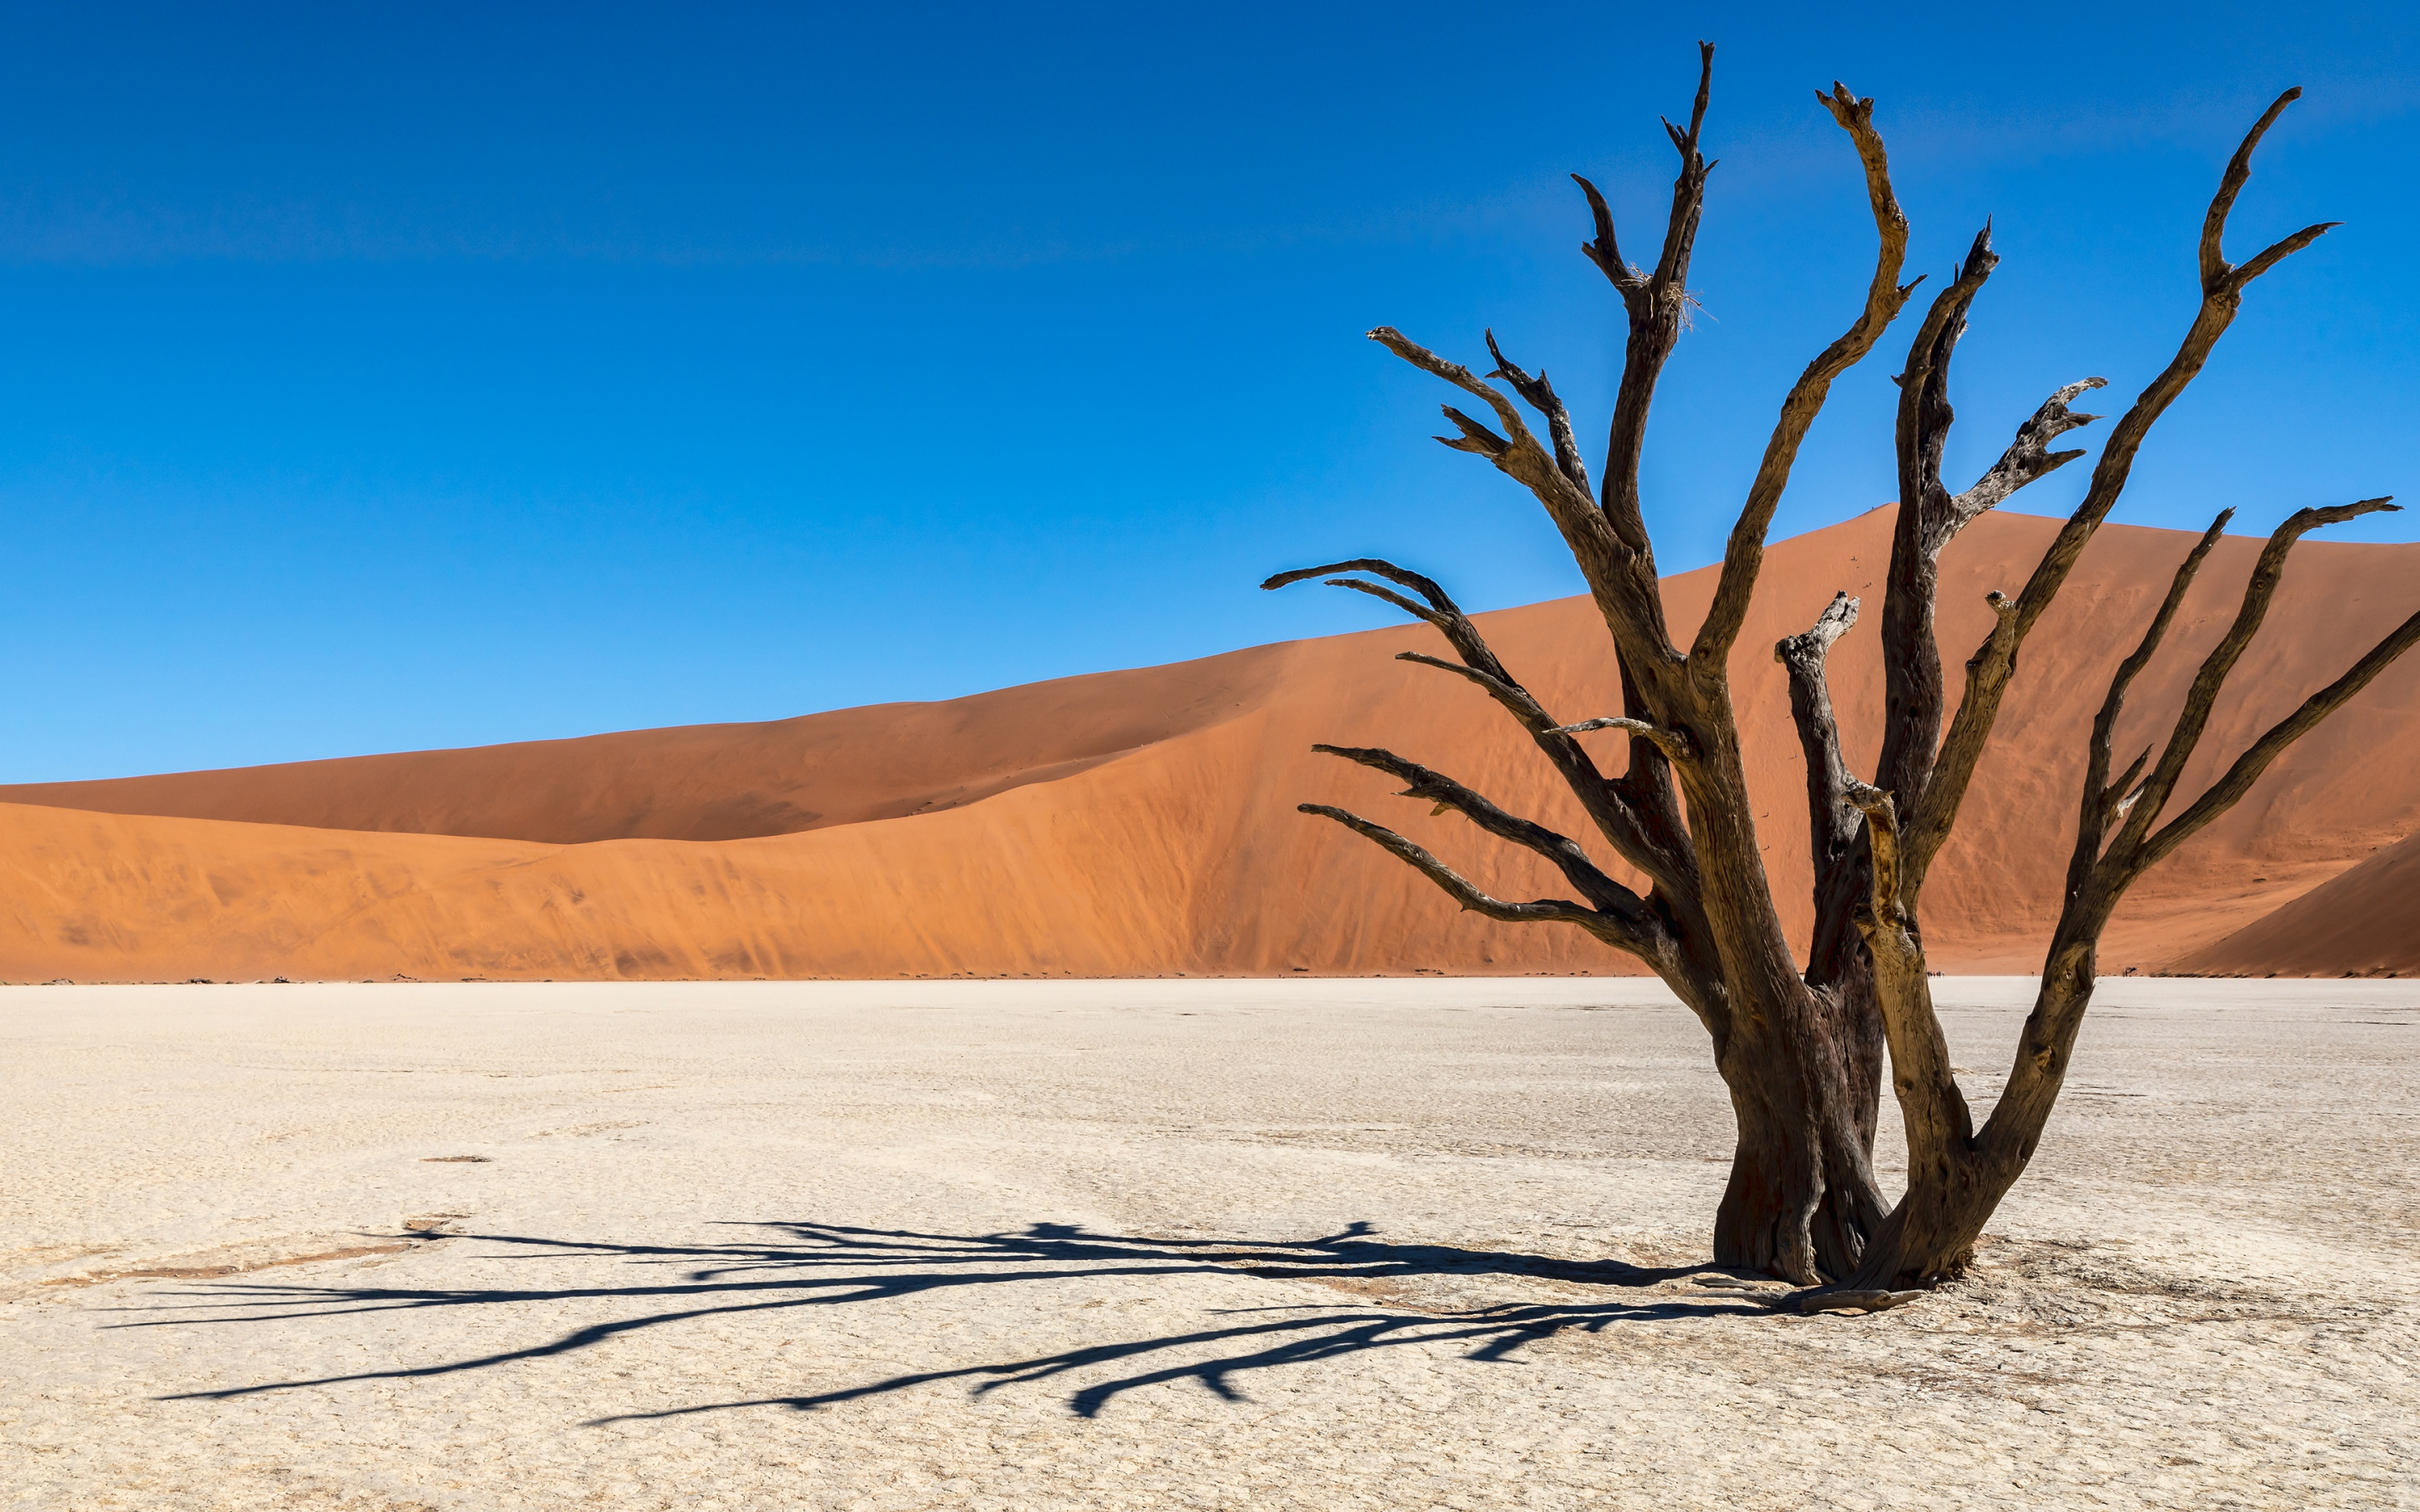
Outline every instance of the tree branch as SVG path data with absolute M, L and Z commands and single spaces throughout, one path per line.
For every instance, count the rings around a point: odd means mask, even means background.
M 2278 756 L 2361 690 L 2420 640 L 2420 613 L 2414 613 L 2337 680 L 2309 698 L 2295 713 L 2268 731 L 2231 765 L 2227 772 L 2176 819 L 2148 839 L 2141 849 L 2140 868 L 2151 866 L 2236 804 Z
M 1601 871 L 1571 839 L 1533 822 L 1515 816 L 1455 779 L 1381 748 L 1315 745 L 1311 748 L 1386 773 L 1408 784 L 1402 795 L 1462 813 L 1481 830 L 1543 856 L 1558 867 L 1593 909 L 1617 918 L 1642 934 L 1654 929 L 1642 898 Z
M 1846 1009 L 1870 1000 L 1869 977 L 1855 917 L 1864 887 L 1863 820 L 1846 795 L 1855 779 L 1843 757 L 1827 676 L 1829 648 L 1856 623 L 1860 601 L 1840 592 L 1809 629 L 1777 641 L 1774 654 L 1787 673 L 1792 719 L 1799 737 L 1806 771 L 1814 918 L 1805 974 L 1809 985 L 1833 991 Z
M 1394 659 L 1435 668 L 1469 681 L 1512 710 L 1526 725 L 1533 717 L 1554 727 L 1552 718 L 1527 690 L 1472 668 L 1421 653 L 1405 652 L 1397 654 Z
M 2010 446 L 1981 478 L 1952 500 L 1951 536 L 2016 492 L 2086 454 L 2082 448 L 2051 453 L 2046 443 L 2068 432 L 2103 417 L 2071 411 L 2067 406 L 2081 393 L 2107 386 L 2104 378 L 2093 376 L 2066 385 L 2055 392 L 2019 429 Z
M 1714 601 L 1689 652 L 1700 677 L 1723 678 L 1729 652 L 1743 625 L 1761 563 L 1764 540 L 1805 436 L 1824 404 L 1832 382 L 1869 352 L 1916 286 L 1897 285 L 1906 252 L 1908 225 L 1890 183 L 1885 147 L 1871 123 L 1873 100 L 1854 98 L 1837 81 L 1830 95 L 1817 94 L 1837 123 L 1851 134 L 1863 164 L 1879 241 L 1876 263 L 1864 308 L 1851 327 L 1807 367 L 1788 395 L 1729 542 Z
M 2248 578 L 2237 617 L 2205 658 L 2192 685 L 2166 744 L 2144 785 L 2144 791 L 2111 846 L 2111 853 L 2130 864 L 2144 837 L 2158 820 L 2205 730 L 2229 674 L 2258 631 L 2280 581 L 2288 556 L 2298 540 L 2311 530 L 2395 507 L 2383 497 L 2343 506 L 2301 509 L 2275 528 Z
M 1947 1043 L 1931 998 L 1925 957 L 1905 902 L 1908 892 L 1895 804 L 1890 794 L 1852 779 L 1846 796 L 1865 816 L 1871 861 L 1869 903 L 1857 920 L 1874 964 L 1875 995 L 1885 1024 L 1891 1058 L 1894 1090 L 1902 1111 L 1912 1166 L 1964 1154 L 1973 1138 L 1972 1114 L 1956 1081 Z
M 1578 923 L 1603 937 L 1606 919 L 1595 912 L 1567 900 L 1544 900 L 1523 903 L 1507 903 L 1486 895 L 1419 845 L 1394 832 L 1331 805 L 1301 804 L 1296 811 L 1328 818 L 1373 841 L 1429 878 L 1465 909 L 1497 920 L 1512 922 L 1556 921 Z M 1638 954 L 1625 937 L 1607 941 Z
M 1530 433 L 1511 398 L 1466 369 L 1415 343 L 1390 326 L 1371 330 L 1368 336 L 1408 363 L 1486 402 L 1499 422 L 1502 435 L 1449 405 L 1442 410 L 1461 434 L 1457 438 L 1436 438 L 1448 447 L 1484 456 L 1505 474 L 1523 484 L 1535 495 L 1569 538 L 1584 538 L 1604 525 L 1585 486 Z M 1558 400 L 1546 413 L 1551 431 L 1562 408 Z M 1545 399 L 1554 400 L 1542 378 L 1534 381 Z M 1570 457 L 1577 464 L 1576 441 L 1573 441 Z M 1568 432 L 1567 415 L 1559 423 Z M 1531 382 L 1524 373 L 1517 381 Z
M 2289 104 L 2301 98 L 2302 89 L 2295 85 L 2277 97 L 2254 125 L 2232 156 L 2206 215 L 2199 244 L 2199 270 L 2205 296 L 2214 296 L 2231 288 L 2238 289 L 2340 223 L 2326 223 L 2307 227 L 2269 247 L 2241 269 L 2227 263 L 2223 251 L 2224 231 L 2236 199 L 2251 175 L 2251 159 L 2258 144 Z
M 1912 341 L 1903 372 L 1893 379 L 1900 391 L 1894 436 L 1901 517 L 1914 523 L 1918 548 L 1933 547 L 1946 523 L 1947 493 L 1939 477 L 1947 438 L 1956 417 L 1947 396 L 1947 383 L 1956 347 L 1966 330 L 1972 303 L 2001 260 L 1992 247 L 1989 223 L 1975 238 L 1965 258 L 1956 267 L 1952 282 L 1936 296 Z
M 1583 496 L 1590 491 L 1590 484 L 1566 407 L 1554 392 L 1543 368 L 1534 378 L 1504 356 L 1490 330 L 1485 332 L 1485 341 L 1497 367 L 1488 376 L 1507 379 L 1523 399 L 1546 419 L 1558 466 Z
M 2139 802 L 2142 791 L 2134 786 L 2151 753 L 2147 748 L 2113 784 L 2108 778 L 2114 729 L 2132 684 L 2156 654 L 2201 565 L 2222 537 L 2234 511 L 2222 511 L 2178 568 L 2166 594 L 2135 650 L 2119 665 L 2091 728 L 2077 840 L 2069 869 L 2067 893 L 2072 895 L 2085 886 L 2112 826 Z
M 2148 869 L 2239 802 L 2275 759 L 2420 641 L 2420 612 L 2409 617 L 2344 674 L 2263 734 L 2194 803 L 2156 833 L 2147 833 L 2207 717 L 2209 702 L 2257 625 L 2274 586 L 2275 572 L 2295 537 L 2316 525 L 2367 513 L 2382 500 L 2350 506 L 2301 512 L 2274 533 L 2246 587 L 2244 604 L 2228 634 L 2206 658 L 2159 765 L 2135 795 L 2118 803 L 2125 826 L 2068 894 L 2055 930 L 2034 1010 L 2028 1016 L 2009 1078 L 1976 1147 L 2011 1179 L 2031 1155 L 2055 1103 L 2091 995 L 2100 933 L 2127 890 Z M 2079 851 L 2091 842 L 2080 834 Z
M 1610 261 L 1624 270 L 1621 277 L 1606 268 L 1624 301 L 1630 323 L 1622 371 L 1609 426 L 1599 503 L 1617 538 L 1634 554 L 1651 554 L 1640 503 L 1638 476 L 1648 416 L 1660 373 L 1677 341 L 1687 296 L 1686 278 L 1701 213 L 1708 164 L 1698 147 L 1710 92 L 1714 46 L 1700 41 L 1700 76 L 1689 130 L 1684 133 L 1665 123 L 1682 159 L 1660 255 L 1653 273 L 1640 279 L 1612 252 L 1611 222 L 1592 186 L 1581 181 L 1596 217 L 1603 255 L 1590 254 L 1603 269 Z
M 1965 331 L 1972 304 L 1998 264 L 1986 223 L 1950 282 L 1933 301 L 1913 339 L 1903 370 L 1894 380 L 1900 389 L 1893 433 L 1900 500 L 1895 520 L 1883 615 L 1883 656 L 1885 672 L 1885 735 L 1875 780 L 1915 814 L 1929 781 L 1945 716 L 1946 695 L 1935 626 L 1939 554 L 1962 522 L 1940 476 L 1947 441 L 1957 416 L 1947 395 L 1953 357 Z
M 1599 190 L 1589 178 L 1575 173 L 1569 176 L 1583 191 L 1591 211 L 1596 239 L 1581 243 L 1581 250 L 1626 298 L 1636 289 L 1644 285 L 1647 275 L 1622 259 L 1618 245 L 1614 223 L 1609 207 Z
M 1601 730 L 1615 729 L 1625 731 L 1635 738 L 1646 740 L 1674 762 L 1693 760 L 1697 753 L 1695 744 L 1684 732 L 1661 728 L 1639 718 L 1623 717 L 1601 717 L 1571 725 L 1559 727 L 1554 733 L 1564 734 L 1575 734 Z
M 2143 441 L 2161 416 L 2199 373 L 2239 310 L 2242 286 L 2327 229 L 2324 224 L 2295 233 L 2239 270 L 2226 266 L 2219 249 L 2228 214 L 2248 174 L 2251 153 L 2271 125 L 2300 90 L 2288 90 L 2272 105 L 2240 145 L 2206 215 L 2199 254 L 2203 301 L 2175 356 L 2114 425 L 2095 467 L 2086 497 L 2046 550 L 2014 605 L 1970 661 L 1964 696 L 1943 739 L 1918 809 L 1908 826 L 1910 873 L 1917 886 L 1947 838 L 1999 713 L 2024 640 L 2058 594 L 2085 547 L 2121 497 Z
M 1678 945 L 1642 906 L 1629 917 L 1592 909 L 1566 900 L 1547 899 L 1523 903 L 1507 903 L 1482 891 L 1423 847 L 1394 831 L 1331 805 L 1301 804 L 1297 811 L 1332 819 L 1374 842 L 1430 880 L 1466 910 L 1501 922 L 1566 922 L 1578 925 L 1604 943 L 1637 957 L 1682 988 L 1684 1000 L 1714 1028 L 1717 1009 L 1690 987 Z
M 1507 669 L 1471 622 L 1436 581 L 1380 559 L 1356 559 L 1274 575 L 1261 585 L 1269 591 L 1333 572 L 1364 572 L 1410 588 L 1426 601 L 1426 607 L 1375 585 L 1340 578 L 1325 579 L 1329 585 L 1350 588 L 1385 600 L 1437 628 L 1461 658 L 1462 667 L 1419 653 L 1403 653 L 1397 657 L 1455 673 L 1485 690 L 1528 733 L 1615 851 L 1650 877 L 1684 920 L 1699 920 L 1695 858 L 1683 833 L 1667 835 L 1663 825 L 1651 825 L 1620 784 L 1608 779 L 1586 750 Z
M 1263 591 L 1271 591 L 1326 574 L 1342 572 L 1363 572 L 1381 577 L 1419 593 L 1438 614 L 1459 616 L 1461 611 L 1437 582 L 1383 559 L 1353 559 L 1275 574 L 1259 585 Z
M 1829 647 L 1855 625 L 1861 602 L 1841 591 L 1808 629 L 1777 641 L 1774 656 L 1788 674 L 1792 712 L 1807 765 L 1813 871 L 1820 894 L 1823 876 L 1854 845 L 1859 827 L 1858 811 L 1846 796 L 1854 779 L 1843 758 L 1826 675 Z

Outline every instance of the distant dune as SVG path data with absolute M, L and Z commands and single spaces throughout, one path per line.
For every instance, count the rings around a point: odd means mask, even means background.
M 2245 927 L 2179 960 L 2177 969 L 2201 975 L 2329 976 L 2334 975 L 2420 975 L 2420 836 L 2414 836 L 2380 853 Z
M 128 779 L 0 787 L 0 979 L 816 977 L 1625 971 L 1629 964 L 1575 933 L 1473 919 L 1355 836 L 1294 811 L 1301 800 L 1342 802 L 1406 830 L 1503 895 L 1560 895 L 1561 880 L 1448 818 L 1390 795 L 1383 778 L 1310 752 L 1312 741 L 1388 745 L 1576 836 L 1586 825 L 1520 733 L 1466 684 L 1389 657 L 1435 640 L 1419 625 L 1255 648 L 1195 662 L 1042 683 L 946 702 L 872 706 L 797 718 Z M 2109 933 L 2103 968 L 2305 973 L 2419 968 L 2412 903 L 2420 795 L 2420 659 L 2391 671 L 2276 766 L 2248 801 L 2148 879 Z M 1925 923 L 1935 966 L 1959 972 L 2036 970 L 2071 839 L 2085 731 L 2114 663 L 2132 644 L 2191 537 L 2175 532 L 2107 526 L 2032 640 L 1967 814 L 1928 892 Z M 1808 624 L 1838 587 L 1878 603 L 1891 516 L 1882 509 L 1774 548 L 1733 672 L 1771 869 L 1794 930 L 1808 919 L 1803 775 L 1772 641 Z M 2265 634 L 2242 663 L 2185 785 L 2190 791 L 2420 603 L 2420 546 L 2311 543 L 2299 548 Z M 1617 683 L 1602 628 L 1583 598 L 1481 616 L 1504 658 L 1565 718 L 1613 712 Z M 1954 545 L 1943 562 L 1942 636 L 1952 675 L 1987 628 L 1986 590 L 2020 586 L 2056 522 L 1993 514 Z M 2231 612 L 2257 541 L 2224 543 L 2120 726 L 2121 757 L 2153 739 Z M 1869 769 L 1878 743 L 1881 675 L 1870 625 L 1839 643 L 1833 680 L 1854 761 Z M 1706 571 L 1667 581 L 1675 626 L 1693 625 L 1713 586 Z

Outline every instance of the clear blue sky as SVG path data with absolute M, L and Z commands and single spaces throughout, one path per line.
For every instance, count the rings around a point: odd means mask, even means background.
M 1716 7 L 1641 23 L 1639 7 L 1375 6 L 9 8 L 0 86 L 0 501 L 7 524 L 4 779 L 94 777 L 795 714 L 859 702 L 925 698 L 1376 624 L 1366 600 L 1253 589 L 1271 569 L 1372 551 L 1429 568 L 1481 608 L 1574 593 L 1577 579 L 1533 505 L 1481 462 L 1430 443 L 1439 390 L 1361 338 L 1381 322 L 1470 360 L 1491 323 L 1517 360 L 1548 368 L 1597 434 L 1618 352 L 1617 301 L 1577 251 L 1585 212 L 1564 173 L 1587 171 L 1610 191 L 1633 248 L 1652 245 L 1672 164 L 1655 116 L 1686 110 L 1699 35 L 1721 45 L 1708 139 L 1716 169 L 1694 279 L 1705 309 L 1665 380 L 1649 457 L 1649 511 L 1668 569 L 1715 554 L 1787 381 L 1855 311 L 1872 250 L 1852 153 L 1811 94 L 1836 76 L 1874 97 L 1916 234 L 1910 268 L 1943 276 L 1987 213 L 2005 256 L 1961 355 L 1959 473 L 1979 468 L 2052 386 L 2105 373 L 2114 412 L 2165 359 L 2193 307 L 2195 228 L 2226 152 L 2278 88 L 2304 85 L 2236 214 L 2241 250 L 2318 218 L 2348 224 L 2258 285 L 2212 368 L 2147 451 L 2122 520 L 2197 526 L 2227 503 L 2255 531 L 2301 504 L 2420 490 L 2420 27 L 2410 6 Z M 1809 530 L 1887 500 L 1894 336 L 1839 387 L 1802 461 L 1776 534 Z M 2081 466 L 2024 496 L 2036 513 L 2071 503 Z M 2419 512 L 2366 523 L 2367 538 L 2411 539 Z

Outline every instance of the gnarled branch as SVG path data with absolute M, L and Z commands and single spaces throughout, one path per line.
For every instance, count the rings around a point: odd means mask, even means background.
M 1373 841 L 1430 879 L 1466 910 L 1495 919 L 1511 922 L 1554 921 L 1577 923 L 1598 933 L 1605 922 L 1602 915 L 1568 900 L 1544 900 L 1517 903 L 1501 901 L 1485 894 L 1422 847 L 1393 831 L 1333 805 L 1300 804 L 1296 811 L 1328 818 Z M 1631 949 L 1625 938 L 1608 941 Z
M 1625 716 L 1601 717 L 1558 728 L 1555 733 L 1574 734 L 1609 729 L 1624 731 L 1635 738 L 1646 740 L 1673 761 L 1693 760 L 1697 753 L 1695 745 L 1685 732 L 1660 727 L 1644 720 Z
M 1594 910 L 1621 919 L 1643 935 L 1654 930 L 1643 899 L 1599 870 L 1573 840 L 1536 823 L 1514 815 L 1451 778 L 1381 748 L 1316 744 L 1311 749 L 1381 771 L 1408 784 L 1402 795 L 1462 813 L 1481 830 L 1535 852 L 1554 863 Z
M 2102 416 L 2074 412 L 2068 406 L 2083 393 L 2106 387 L 2106 379 L 2091 376 L 2058 388 L 2021 427 L 2009 449 L 1973 486 L 1952 499 L 1950 536 L 2025 486 L 2086 454 L 2082 449 L 2050 452 L 2048 443 L 2070 431 L 2099 420 Z
M 1612 220 L 1594 186 L 1579 179 L 1596 220 L 1598 244 L 1587 250 L 1622 295 L 1630 324 L 1622 368 L 1609 425 L 1599 502 L 1613 533 L 1631 553 L 1652 555 L 1640 504 L 1638 475 L 1649 412 L 1660 373 L 1678 338 L 1687 298 L 1686 279 L 1701 212 L 1709 164 L 1699 148 L 1709 97 L 1714 47 L 1700 41 L 1700 76 L 1688 129 L 1684 132 L 1664 123 L 1681 157 L 1662 248 L 1653 272 L 1642 277 L 1621 261 L 1612 240 Z
M 1870 859 L 1870 896 L 1857 921 L 1872 958 L 1876 996 L 1888 1040 L 1895 1092 L 1901 1108 L 1912 1165 L 1962 1155 L 1973 1136 L 1972 1114 L 1956 1081 L 1946 1039 L 1931 998 L 1925 957 L 1906 903 L 1906 886 L 1901 870 L 1903 855 L 1893 797 L 1882 790 L 1852 779 L 1846 796 L 1866 816 Z
M 1871 125 L 1873 100 L 1855 98 L 1837 81 L 1830 95 L 1817 94 L 1837 123 L 1851 134 L 1863 164 L 1879 245 L 1865 306 L 1848 331 L 1809 363 L 1787 396 L 1728 545 L 1714 597 L 1689 653 L 1699 677 L 1722 681 L 1730 650 L 1740 632 L 1761 564 L 1764 539 L 1806 435 L 1825 402 L 1832 381 L 1868 354 L 1916 286 L 1897 284 L 1907 247 L 1908 224 L 1890 183 L 1885 146 Z
M 1488 645 L 1476 625 L 1435 580 L 1380 559 L 1356 559 L 1273 575 L 1262 586 L 1271 590 L 1334 572 L 1363 572 L 1412 589 L 1426 602 L 1422 605 L 1378 586 L 1342 578 L 1326 578 L 1327 584 L 1353 589 L 1385 600 L 1437 628 L 1461 659 L 1461 667 L 1420 653 L 1403 653 L 1399 658 L 1455 673 L 1485 690 L 1530 734 L 1605 837 L 1625 859 L 1647 874 L 1684 918 L 1697 918 L 1695 861 L 1683 835 L 1666 833 L 1668 826 L 1650 824 L 1617 783 L 1608 779 L 1586 750 L 1510 671 Z
M 1894 380 L 1900 390 L 1894 435 L 1903 537 L 1913 529 L 1917 548 L 1937 553 L 1948 515 L 1940 471 L 1955 412 L 1947 398 L 1948 378 L 1956 347 L 1966 331 L 1972 303 L 2001 260 L 1992 247 L 1989 223 L 1976 237 L 1950 282 L 1934 299 L 1911 343 L 1907 363 Z
M 2252 153 L 2268 129 L 2301 91 L 2291 88 L 2272 104 L 2239 146 L 2206 215 L 2199 252 L 2203 301 L 2175 356 L 2113 426 L 2084 499 L 2046 550 L 2018 598 L 2013 619 L 2005 619 L 1969 662 L 1965 693 L 1941 746 L 1918 811 L 1910 825 L 1910 874 L 1918 883 L 1947 838 L 2002 705 L 2022 642 L 2056 596 L 2087 543 L 2122 495 L 2143 441 L 2165 410 L 2195 378 L 2238 312 L 2243 286 L 2328 229 L 2333 223 L 2307 227 L 2273 246 L 2239 269 L 2226 264 L 2220 248 L 2228 215 L 2249 172 Z
M 1466 367 L 1442 357 L 1408 338 L 1390 326 L 1371 330 L 1368 336 L 1408 363 L 1487 402 L 1504 431 L 1500 436 L 1450 406 L 1443 410 L 1464 434 L 1458 439 L 1438 438 L 1446 446 L 1487 456 L 1502 471 L 1531 488 L 1552 512 L 1589 507 L 1586 492 L 1575 492 L 1570 480 L 1526 425 L 1512 400 Z
M 1842 755 L 1836 717 L 1828 690 L 1827 667 L 1829 647 L 1856 624 L 1861 601 L 1840 591 L 1809 629 L 1777 641 L 1774 657 L 1787 671 L 1792 712 L 1807 765 L 1814 877 L 1820 893 L 1824 874 L 1854 842 L 1858 829 L 1858 812 L 1847 796 L 1853 779 Z
M 2279 525 L 2268 540 L 2246 583 L 2238 615 L 2200 666 L 2163 751 L 2144 783 L 2144 793 L 2110 847 L 2134 875 L 2149 861 L 2133 855 L 2160 816 L 2200 740 L 2229 674 L 2258 631 L 2282 578 L 2285 563 L 2295 543 L 2311 530 L 2395 507 L 2383 497 L 2343 506 L 2301 509 Z
M 1965 525 L 2018 489 L 2084 454 L 2079 451 L 2051 453 L 2047 442 L 2099 417 L 2072 412 L 2066 401 L 2102 381 L 2090 378 L 2056 391 L 2025 424 L 1993 468 L 1961 495 L 1951 495 L 1940 476 L 1947 440 L 1957 417 L 1947 393 L 1952 363 L 1975 300 L 1998 264 L 1987 224 L 1918 327 L 1901 375 L 1894 437 L 1900 494 L 1883 617 L 1883 651 L 1885 669 L 1885 738 L 1876 779 L 1913 815 L 1930 783 L 1946 712 L 1946 694 L 1935 625 L 1939 555 Z M 1922 868 L 1910 874 L 1920 886 Z
M 2201 565 L 2221 538 L 2234 512 L 2230 509 L 2221 512 L 2177 569 L 2169 588 L 2137 648 L 2119 665 L 2091 729 L 2077 841 L 2068 875 L 2067 891 L 2071 896 L 2085 885 L 2111 827 L 2138 803 L 2143 791 L 2135 785 L 2151 754 L 2148 748 L 2114 783 L 2108 777 L 2115 726 L 2131 686 L 2156 654 Z
M 1485 342 L 1497 365 L 1488 376 L 1509 381 L 1517 393 L 1546 420 L 1558 467 L 1584 496 L 1591 487 L 1567 409 L 1555 393 L 1543 368 L 1534 378 L 1505 357 L 1490 330 L 1485 332 Z

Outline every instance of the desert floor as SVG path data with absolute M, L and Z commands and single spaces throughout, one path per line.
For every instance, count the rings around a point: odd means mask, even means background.
M 1858 1318 L 1773 1315 L 1697 1268 L 1726 1165 L 1728 1109 L 1695 1022 L 1645 982 L 1550 980 L 0 988 L 5 1058 L 0 1504 L 53 1508 L 489 1508 L 2284 1507 L 2420 1506 L 2420 982 L 2110 981 L 2038 1163 L 2000 1215 L 1974 1278 L 1895 1312 Z M 2007 1062 L 2028 983 L 1983 978 L 1941 982 L 1947 1031 L 1979 1102 Z

